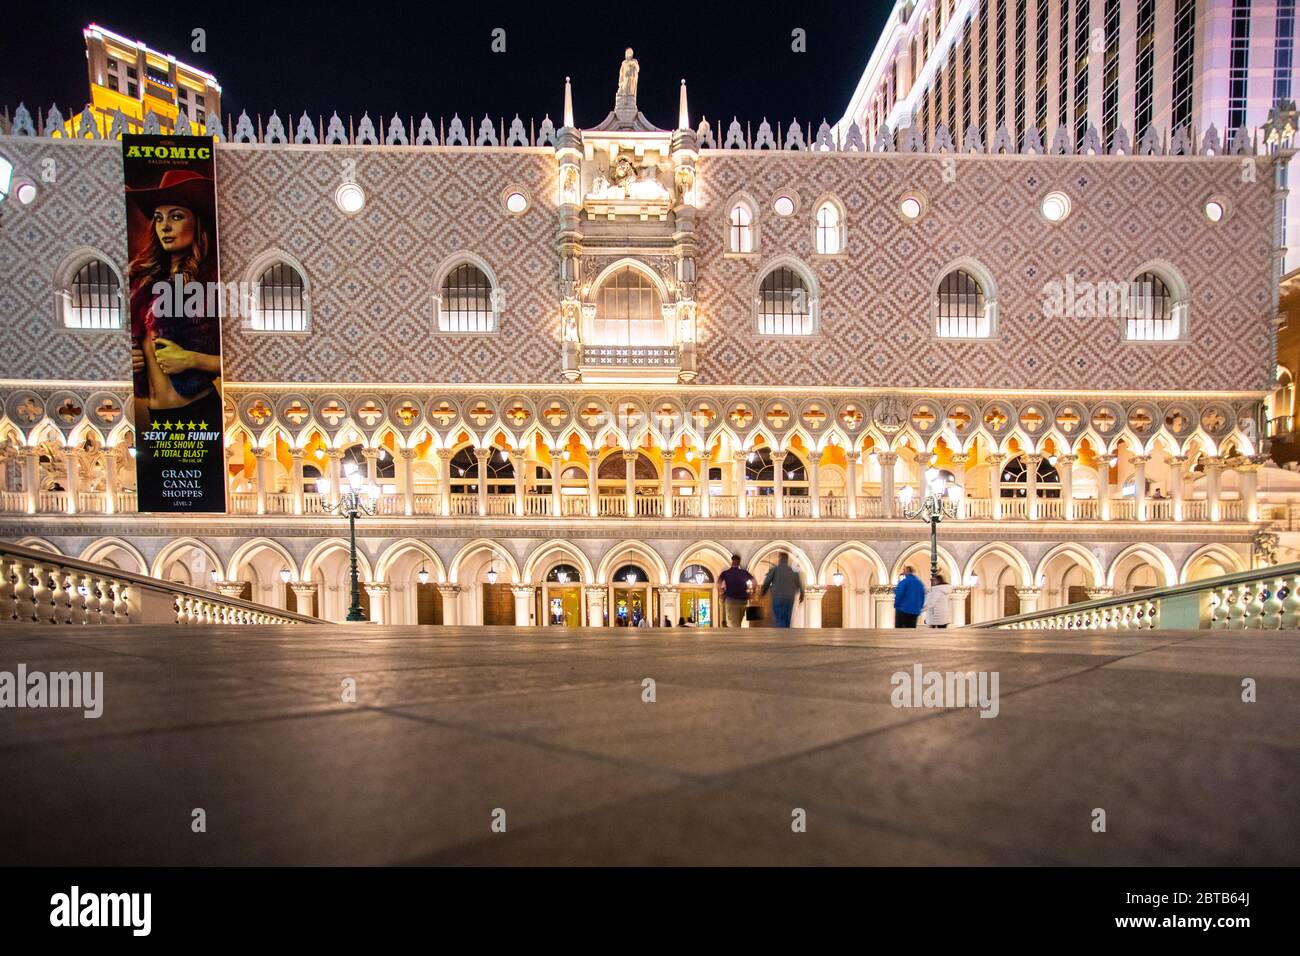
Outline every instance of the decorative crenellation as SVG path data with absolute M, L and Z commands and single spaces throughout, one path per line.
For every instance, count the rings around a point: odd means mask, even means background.
M 1163 132 L 1149 126 L 1134 142 L 1125 126 L 1118 126 L 1106 151 L 1099 129 L 1090 125 L 1081 138 L 1068 126 L 1060 126 L 1045 143 L 1036 127 L 1031 126 L 1018 137 L 1006 126 L 999 127 L 987 145 L 976 125 L 956 134 L 944 123 L 937 124 L 930 135 L 918 127 L 885 128 L 869 142 L 862 127 L 851 122 L 832 126 L 824 117 L 818 125 L 796 119 L 772 124 L 765 116 L 758 125 L 733 117 L 728 124 L 703 118 L 693 132 L 701 150 L 766 150 L 779 151 L 1018 155 L 1207 156 L 1268 154 L 1273 146 L 1257 131 L 1245 128 L 1221 131 L 1213 124 L 1201 132 L 1191 127 Z M 150 111 L 141 122 L 113 110 L 107 115 L 111 139 L 123 132 L 172 132 L 183 129 L 192 135 L 212 135 L 217 141 L 243 144 L 457 146 L 508 148 L 556 148 L 557 128 L 547 113 L 540 122 L 501 115 L 464 120 L 455 112 L 451 118 L 394 114 L 376 121 L 366 112 L 361 118 L 302 114 L 285 120 L 275 110 L 265 117 L 242 112 L 235 118 L 209 114 L 203 126 L 190 121 L 182 110 L 174 124 Z M 0 118 L 0 133 L 17 136 L 103 139 L 97 117 L 89 107 L 61 112 L 56 104 L 34 116 L 21 102 L 10 117 L 7 106 Z

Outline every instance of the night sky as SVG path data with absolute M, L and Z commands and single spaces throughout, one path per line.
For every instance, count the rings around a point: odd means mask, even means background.
M 631 44 L 640 63 L 639 106 L 655 126 L 675 126 L 678 83 L 687 79 L 692 126 L 701 118 L 777 123 L 835 121 L 842 115 L 893 4 L 887 0 L 759 5 L 668 0 L 625 2 L 443 3 L 239 3 L 217 4 L 109 3 L 18 0 L 7 5 L 0 41 L 0 105 L 12 109 L 22 100 L 31 110 L 84 105 L 89 93 L 81 29 L 91 21 L 214 74 L 223 87 L 222 114 L 285 115 L 371 114 L 382 134 L 378 116 L 469 115 L 541 120 L 546 113 L 560 126 L 564 76 L 572 75 L 577 125 L 594 126 L 611 110 L 623 48 Z M 207 53 L 191 53 L 191 30 L 206 29 Z M 806 30 L 807 53 L 791 52 L 792 29 Z M 506 30 L 506 53 L 491 53 L 492 29 Z

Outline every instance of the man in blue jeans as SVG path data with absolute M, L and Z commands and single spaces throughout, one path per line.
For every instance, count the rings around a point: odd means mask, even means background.
M 918 617 L 924 606 L 925 600 L 925 587 L 915 574 L 912 566 L 908 565 L 903 568 L 903 575 L 896 586 L 894 602 L 895 616 L 895 626 L 901 628 L 916 628 Z
M 778 563 L 767 573 L 759 596 L 766 594 L 770 589 L 772 593 L 772 613 L 776 628 L 790 628 L 795 596 L 801 603 L 804 597 L 801 575 L 790 566 L 788 553 L 782 550 L 778 555 Z

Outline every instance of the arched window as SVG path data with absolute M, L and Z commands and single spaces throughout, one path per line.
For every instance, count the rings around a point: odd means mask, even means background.
M 458 333 L 489 333 L 497 331 L 501 296 L 486 271 L 474 262 L 461 261 L 444 272 L 436 299 L 438 331 Z
M 751 253 L 755 251 L 755 237 L 754 214 L 753 210 L 749 203 L 742 200 L 732 206 L 729 213 L 729 233 L 728 251 L 734 253 Z
M 478 490 L 478 459 L 475 448 L 466 445 L 453 456 L 450 463 L 451 479 L 451 493 L 456 494 L 475 494 Z M 514 467 L 507 451 L 493 446 L 487 460 L 487 486 L 489 494 L 514 494 Z
M 1267 433 L 1270 438 L 1291 432 L 1295 390 L 1294 380 L 1290 371 L 1280 365 L 1275 368 L 1275 382 L 1273 390 L 1267 402 L 1268 419 Z
M 682 570 L 680 577 L 680 582 L 683 583 L 701 585 L 714 582 L 714 576 L 706 566 L 696 563 L 689 565 Z
M 815 313 L 816 303 L 808 282 L 802 274 L 790 266 L 782 265 L 770 270 L 764 277 L 759 287 L 758 300 L 758 328 L 761 335 L 811 335 L 815 329 Z
M 756 485 L 756 493 L 760 495 L 770 495 L 774 493 L 775 467 L 769 448 L 759 448 L 749 453 L 746 460 L 746 480 Z M 802 460 L 792 452 L 788 452 L 782 462 L 783 474 L 783 494 L 794 494 L 803 493 L 803 488 L 799 487 L 807 484 L 807 470 Z
M 618 346 L 661 346 L 665 344 L 665 327 L 660 294 L 654 283 L 641 271 L 626 264 L 607 277 L 596 294 L 596 312 L 593 329 L 593 345 Z
M 1126 336 L 1127 340 L 1146 341 L 1174 340 L 1182 335 L 1182 321 L 1187 303 L 1175 294 L 1165 276 L 1155 271 L 1147 270 L 1140 273 L 1134 280 L 1129 291 L 1126 321 Z
M 827 255 L 838 254 L 844 250 L 844 234 L 843 215 L 838 205 L 828 199 L 817 207 L 816 214 L 815 245 L 817 253 Z
M 545 578 L 546 583 L 557 584 L 572 584 L 581 583 L 581 572 L 576 566 L 561 562 L 550 569 Z
M 306 285 L 302 275 L 294 265 L 284 261 L 276 261 L 264 270 L 257 279 L 253 305 L 252 328 L 259 331 L 279 331 L 302 332 L 307 330 L 308 318 Z
M 984 286 L 971 272 L 961 268 L 956 268 L 944 275 L 939 284 L 937 292 L 936 332 L 941 337 L 964 338 L 980 338 L 992 336 L 992 314 Z
M 98 258 L 92 258 L 82 263 L 71 276 L 65 287 L 60 290 L 63 300 L 63 321 L 66 328 L 83 329 L 120 329 L 122 325 L 122 298 L 120 281 L 116 272 L 107 262 Z
M 1019 455 L 1006 462 L 1002 469 L 1000 495 L 1004 498 L 1027 497 L 1028 465 L 1023 455 Z M 1061 493 L 1059 473 L 1048 457 L 1043 456 L 1038 463 L 1036 471 L 1036 490 L 1039 498 L 1059 498 Z

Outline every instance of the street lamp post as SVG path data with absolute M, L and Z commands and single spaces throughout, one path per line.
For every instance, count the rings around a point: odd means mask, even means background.
M 361 605 L 355 527 L 356 519 L 361 516 L 372 516 L 376 513 L 379 494 L 379 487 L 372 482 L 367 483 L 357 477 L 358 470 L 355 464 L 349 463 L 346 469 L 346 476 L 339 482 L 339 499 L 337 505 L 326 505 L 326 510 L 336 511 L 349 519 L 350 574 L 351 604 L 346 617 L 347 622 L 362 622 L 367 620 Z M 317 482 L 318 489 L 325 495 L 328 491 L 328 480 L 322 479 Z
M 926 493 L 913 503 L 914 494 L 910 486 L 905 486 L 900 493 L 904 506 L 904 517 L 928 522 L 930 527 L 931 580 L 938 575 L 937 530 L 940 521 L 946 518 L 956 518 L 958 514 L 957 500 L 961 493 L 961 487 L 942 479 L 938 470 L 930 467 L 926 472 Z

